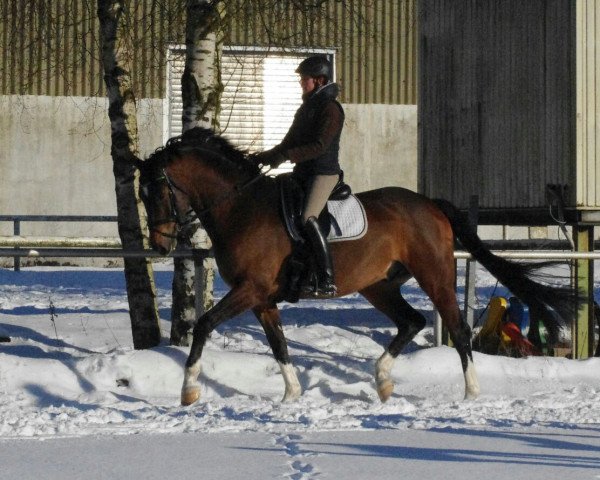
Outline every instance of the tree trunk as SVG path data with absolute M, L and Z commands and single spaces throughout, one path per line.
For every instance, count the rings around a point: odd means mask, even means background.
M 138 159 L 138 138 L 135 97 L 133 92 L 130 71 L 132 46 L 128 39 L 127 14 L 123 0 L 98 0 L 98 15 L 100 23 L 101 53 L 109 102 L 109 116 L 111 124 L 111 150 L 115 180 L 119 234 L 124 250 L 142 250 L 147 246 L 148 240 L 143 233 L 146 229 L 146 221 L 141 201 L 138 194 L 139 182 L 139 173 L 131 160 Z M 134 349 L 149 348 L 158 345 L 161 339 L 155 288 L 151 263 L 147 259 L 125 258 L 124 263 Z
M 221 18 L 218 1 L 196 0 L 187 0 L 186 43 L 186 58 L 184 71 L 182 77 L 182 89 L 183 111 L 182 122 L 184 131 L 197 126 L 216 129 L 218 125 L 218 114 L 220 98 L 223 88 L 220 79 L 218 33 Z
M 219 73 L 218 37 L 217 33 L 221 19 L 217 1 L 195 0 L 187 0 L 186 40 L 186 59 L 182 82 L 183 115 L 182 120 L 184 132 L 197 126 L 216 129 L 218 125 L 218 110 L 222 86 Z M 176 257 L 174 261 L 173 295 L 171 319 L 172 325 L 170 342 L 174 345 L 189 345 L 189 332 L 199 316 L 212 306 L 213 301 L 212 296 L 214 272 L 213 262 L 208 259 L 193 259 Z M 178 241 L 178 250 L 205 248 L 211 246 L 201 241 L 207 237 L 202 234 L 200 223 L 196 221 L 189 230 L 181 232 Z M 202 292 L 202 298 L 196 299 L 196 291 Z

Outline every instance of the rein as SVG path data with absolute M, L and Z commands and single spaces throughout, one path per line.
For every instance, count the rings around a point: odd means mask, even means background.
M 189 198 L 189 194 L 175 183 L 168 175 L 165 168 L 161 169 L 163 175 L 155 179 L 150 183 L 157 183 L 164 180 L 168 186 L 170 206 L 172 216 L 166 219 L 158 220 L 149 225 L 150 229 L 168 238 L 176 238 L 181 230 L 208 213 L 217 206 L 230 198 L 241 194 L 246 189 L 268 174 L 273 169 L 270 168 L 263 172 L 261 172 L 244 183 L 238 185 L 234 185 L 233 189 L 218 196 L 208 205 L 196 213 L 191 208 L 185 215 L 185 220 L 182 220 L 177 212 L 175 196 L 174 190 L 177 190 Z M 176 234 L 167 234 L 155 228 L 160 225 L 170 222 L 174 220 L 178 227 Z M 210 151 L 213 155 L 216 152 Z
M 232 190 L 219 196 L 208 205 L 198 212 L 194 212 L 194 219 L 202 216 L 210 212 L 214 208 L 225 201 L 234 196 L 240 195 L 244 190 L 265 176 L 271 169 L 270 167 L 269 170 L 260 173 L 241 185 L 234 185 Z M 164 174 L 169 185 L 183 193 L 184 195 L 189 196 L 186 192 L 169 179 L 165 171 Z

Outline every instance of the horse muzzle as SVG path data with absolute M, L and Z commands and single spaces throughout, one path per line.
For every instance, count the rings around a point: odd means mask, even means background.
M 177 242 L 176 234 L 168 234 L 160 230 L 155 230 L 150 231 L 150 242 L 152 249 L 161 255 L 165 256 L 172 252 L 176 246 Z

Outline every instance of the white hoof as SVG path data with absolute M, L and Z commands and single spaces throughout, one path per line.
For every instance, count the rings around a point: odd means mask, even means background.
M 301 394 L 301 390 L 299 387 L 298 389 L 294 389 L 289 391 L 286 391 L 281 401 L 285 403 L 297 401 L 300 398 Z
M 200 398 L 200 386 L 189 386 L 183 388 L 181 394 L 181 405 L 186 406 L 192 405 L 194 403 Z
M 391 371 L 395 360 L 393 356 L 386 351 L 378 360 L 376 363 L 375 376 L 378 396 L 382 402 L 386 402 L 392 394 L 394 389 L 394 384 L 391 379 Z
M 465 396 L 464 399 L 467 400 L 474 400 L 478 398 L 480 393 L 480 389 L 477 385 L 477 388 L 466 388 L 465 392 Z
M 381 382 L 377 384 L 377 392 L 380 399 L 383 404 L 389 399 L 392 394 L 394 389 L 394 383 L 388 379 Z
M 195 364 L 189 367 L 184 370 L 184 380 L 181 395 L 181 404 L 185 406 L 195 403 L 200 397 L 200 386 L 198 379 L 201 369 L 199 359 Z

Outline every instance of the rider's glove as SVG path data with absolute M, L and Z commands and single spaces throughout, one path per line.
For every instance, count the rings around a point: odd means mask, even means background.
M 252 156 L 253 160 L 258 164 L 267 165 L 273 168 L 277 168 L 280 164 L 286 161 L 286 157 L 280 152 L 276 150 L 273 149 L 257 153 Z

